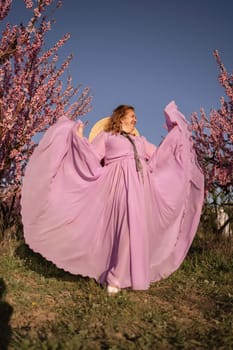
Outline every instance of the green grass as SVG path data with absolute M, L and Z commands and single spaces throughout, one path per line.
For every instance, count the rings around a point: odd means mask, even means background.
M 2 291 L 4 281 L 6 288 L 0 303 L 0 349 L 7 349 L 54 350 L 63 349 L 67 350 L 144 349 L 160 350 L 179 349 L 233 349 L 233 252 L 232 241 L 219 241 L 212 238 L 199 238 L 195 239 L 189 254 L 179 270 L 167 279 L 160 282 L 152 284 L 150 289 L 146 291 L 125 290 L 116 296 L 110 297 L 106 294 L 106 290 L 98 285 L 94 280 L 71 275 L 57 268 L 39 255 L 34 253 L 22 242 L 10 242 L 1 248 L 0 255 L 0 272 Z

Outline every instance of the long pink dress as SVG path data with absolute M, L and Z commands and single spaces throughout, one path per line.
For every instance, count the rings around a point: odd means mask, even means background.
M 76 133 L 77 124 L 67 119 L 63 118 L 48 130 L 31 157 L 24 178 L 22 192 L 22 216 L 26 243 L 36 252 L 40 253 L 59 267 L 74 274 L 93 277 L 100 283 L 107 283 L 122 288 L 131 287 L 138 290 L 147 289 L 151 282 L 167 277 L 179 267 L 186 255 L 196 232 L 199 221 L 203 200 L 203 175 L 197 163 L 191 140 L 187 122 L 173 101 L 165 109 L 166 122 L 170 131 L 158 148 L 148 143 L 144 137 L 138 136 L 133 137 L 143 166 L 143 175 L 136 170 L 133 148 L 131 143 L 123 135 L 101 132 L 91 144 L 86 138 L 79 138 Z M 104 166 L 99 165 L 104 158 Z

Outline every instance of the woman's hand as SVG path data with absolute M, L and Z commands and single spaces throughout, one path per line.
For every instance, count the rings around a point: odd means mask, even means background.
M 77 135 L 81 138 L 83 138 L 84 124 L 81 122 L 79 122 L 77 126 L 77 130 L 76 131 Z

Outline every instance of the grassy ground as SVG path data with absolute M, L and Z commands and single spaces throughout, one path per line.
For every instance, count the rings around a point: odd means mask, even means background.
M 158 283 L 153 284 L 148 291 L 136 291 L 126 290 L 113 297 L 107 296 L 105 289 L 97 285 L 93 280 L 68 274 L 46 261 L 40 256 L 32 252 L 21 242 L 11 242 L 1 247 L 0 256 L 0 312 L 0 349 L 56 350 L 61 349 L 70 350 L 129 349 L 150 349 L 154 350 L 185 349 L 233 349 L 233 241 L 226 240 L 219 242 L 212 239 L 199 237 L 195 239 L 187 258 L 180 269 L 169 278 Z

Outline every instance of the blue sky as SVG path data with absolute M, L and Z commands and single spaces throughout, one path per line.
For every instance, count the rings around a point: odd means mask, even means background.
M 217 80 L 218 68 L 213 55 L 213 50 L 218 49 L 225 65 L 230 72 L 233 67 L 232 22 L 233 0 L 114 0 L 63 0 L 63 6 L 53 16 L 56 20 L 46 44 L 48 48 L 53 44 L 66 32 L 71 32 L 71 39 L 60 52 L 62 58 L 71 53 L 75 56 L 69 68 L 75 86 L 82 82 L 84 86 L 90 86 L 94 96 L 93 103 L 93 110 L 82 119 L 90 121 L 86 131 L 86 136 L 91 127 L 97 120 L 110 114 L 115 107 L 120 104 L 129 104 L 135 106 L 138 119 L 137 129 L 153 143 L 158 144 L 166 133 L 163 127 L 164 122 L 163 111 L 168 101 L 175 100 L 181 111 L 189 118 L 191 113 L 204 107 L 207 113 L 213 108 L 219 108 L 219 99 L 224 93 Z M 30 11 L 25 9 L 24 2 L 19 0 L 13 0 L 12 10 L 6 20 L 15 23 L 25 22 L 30 15 Z

